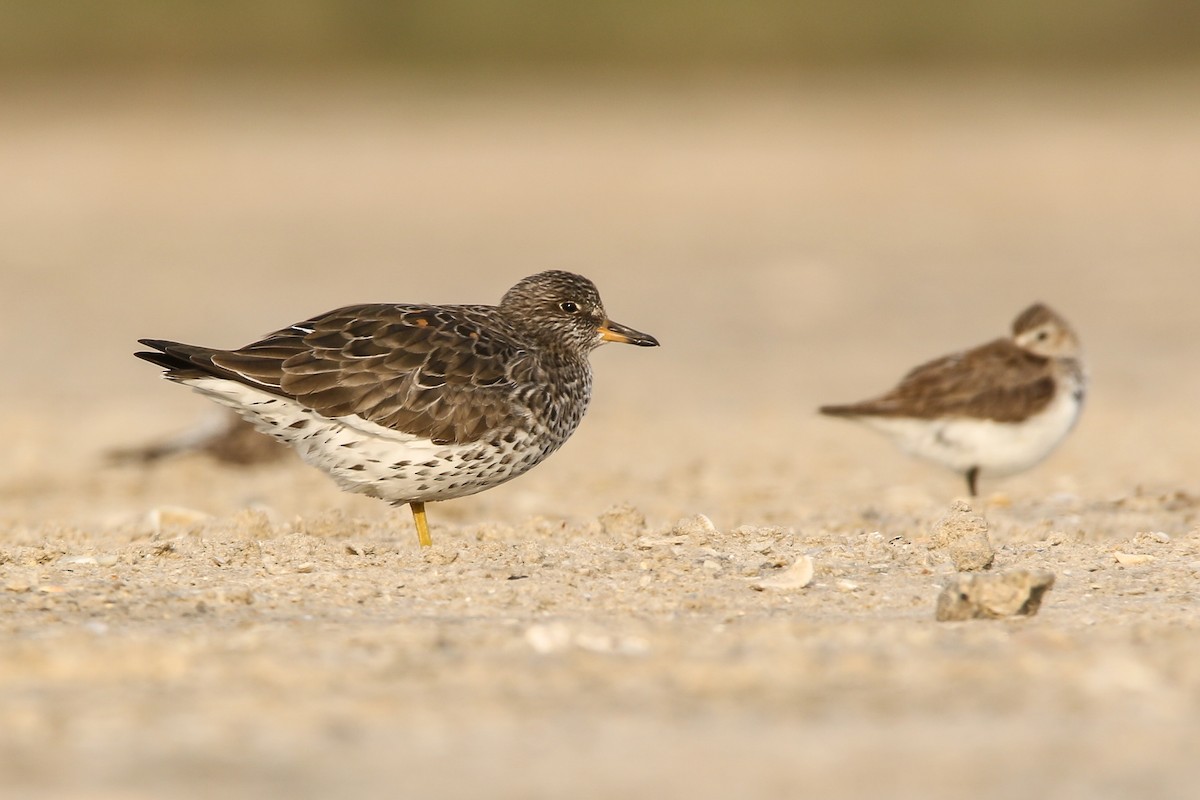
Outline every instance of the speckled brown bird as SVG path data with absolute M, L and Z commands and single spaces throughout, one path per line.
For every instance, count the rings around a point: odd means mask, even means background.
M 925 363 L 911 370 L 894 389 L 875 399 L 847 405 L 821 406 L 820 413 L 861 421 L 891 437 L 904 451 L 964 474 L 971 496 L 976 494 L 979 475 L 1008 475 L 1028 469 L 1043 460 L 1068 434 L 1078 419 L 1085 395 L 1086 379 L 1079 339 L 1066 321 L 1044 304 L 1035 304 L 1023 311 L 1014 321 L 1011 336 Z
M 657 347 L 656 338 L 608 320 L 596 287 L 585 277 L 562 271 L 548 271 L 523 279 L 506 293 L 498 306 L 376 304 L 345 307 L 296 323 L 237 350 L 221 350 L 154 339 L 139 340 L 152 350 L 134 354 L 165 369 L 164 375 L 234 409 L 261 430 L 292 446 L 305 461 L 327 472 L 342 488 L 411 507 L 422 547 L 431 545 L 424 503 L 472 495 L 523 474 L 561 446 L 579 425 L 591 397 L 592 375 L 587 355 L 606 341 Z

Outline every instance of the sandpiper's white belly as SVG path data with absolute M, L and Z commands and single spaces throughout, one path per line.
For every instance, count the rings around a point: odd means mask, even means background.
M 1061 442 L 1077 421 L 1083 400 L 1074 387 L 1060 387 L 1051 403 L 1039 413 L 1019 422 L 1002 422 L 961 417 L 933 419 L 861 416 L 860 421 L 890 436 L 906 452 L 964 473 L 974 467 L 993 475 L 1005 475 L 1023 471 L 1039 463 Z
M 544 441 L 544 446 L 530 446 L 531 432 L 518 428 L 502 438 L 465 444 L 437 444 L 428 439 L 390 429 L 354 416 L 327 418 L 291 400 L 232 381 L 214 378 L 204 378 L 184 381 L 187 385 L 238 412 L 258 429 L 291 445 L 304 461 L 329 473 L 342 488 L 393 502 L 446 500 L 473 494 L 523 474 L 548 456 L 561 442 Z

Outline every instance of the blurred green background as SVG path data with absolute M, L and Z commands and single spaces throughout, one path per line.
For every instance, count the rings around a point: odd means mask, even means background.
M 76 68 L 199 67 L 328 68 L 334 66 L 506 68 L 572 67 L 673 68 L 738 67 L 757 69 L 898 65 L 1113 66 L 1192 62 L 1200 57 L 1200 3 L 1181 0 L 907 0 L 901 3 L 866 0 L 604 0 L 411 0 L 394 4 L 364 0 L 126 0 L 122 2 L 9 0 L 0 4 L 0 68 L 6 72 Z

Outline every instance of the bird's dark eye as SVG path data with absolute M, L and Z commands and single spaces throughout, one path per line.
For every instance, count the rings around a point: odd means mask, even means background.
M 578 313 L 579 309 L 578 304 L 572 301 L 564 301 L 559 304 L 559 308 L 564 312 L 570 314 Z
M 1049 337 L 1049 333 L 1043 330 L 1037 333 L 1036 339 L 1039 341 L 1046 341 Z

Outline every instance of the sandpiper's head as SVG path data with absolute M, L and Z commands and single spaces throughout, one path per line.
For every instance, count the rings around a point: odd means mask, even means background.
M 547 271 L 522 279 L 504 295 L 499 307 L 501 312 L 509 321 L 541 342 L 566 346 L 584 354 L 607 342 L 617 342 L 645 346 L 658 346 L 654 337 L 608 320 L 597 289 L 591 281 L 579 275 L 563 271 Z
M 1039 356 L 1054 358 L 1058 357 L 1077 358 L 1081 353 L 1081 345 L 1076 335 L 1068 323 L 1054 311 L 1041 303 L 1037 303 L 1024 310 L 1013 322 L 1013 340 L 1020 347 Z

